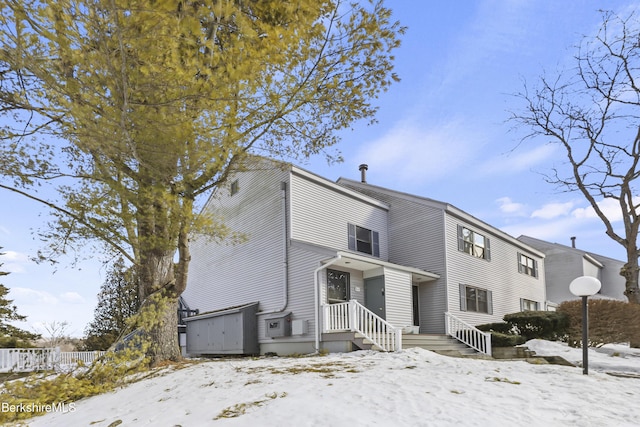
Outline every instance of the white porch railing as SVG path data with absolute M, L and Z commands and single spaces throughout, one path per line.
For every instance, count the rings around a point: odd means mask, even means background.
M 107 352 L 101 351 L 79 352 L 62 352 L 57 348 L 2 348 L 0 351 L 0 372 L 23 372 L 41 370 L 57 370 L 63 367 L 69 367 L 76 364 L 80 361 L 85 364 L 89 364 Z
M 348 302 L 323 305 L 323 332 L 340 332 L 349 331 L 358 333 L 368 340 L 383 351 L 399 351 L 402 347 L 402 328 L 396 328 L 392 325 L 354 300 Z
M 459 341 L 481 353 L 491 356 L 492 352 L 491 343 L 491 334 L 487 332 L 484 332 L 467 323 L 447 312 L 445 313 L 446 325 L 446 333 Z

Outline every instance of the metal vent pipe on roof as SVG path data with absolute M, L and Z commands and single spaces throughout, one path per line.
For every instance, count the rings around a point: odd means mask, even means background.
M 572 248 L 576 248 L 576 238 L 577 237 L 573 236 L 570 238 L 572 242 Z
M 368 169 L 368 165 L 366 164 L 361 164 L 359 167 L 359 169 L 361 173 L 361 181 L 362 183 L 366 183 L 366 172 Z

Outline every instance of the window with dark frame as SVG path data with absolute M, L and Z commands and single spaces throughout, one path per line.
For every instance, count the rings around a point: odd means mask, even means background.
M 521 253 L 518 253 L 518 272 L 537 278 L 538 274 L 537 261 L 532 258 L 525 255 Z
M 461 311 L 479 312 L 480 313 L 493 314 L 492 303 L 492 293 L 488 290 L 466 285 L 460 284 L 460 306 Z
M 379 241 L 379 233 L 353 224 L 348 223 L 348 248 L 351 250 L 379 257 L 380 256 Z
M 233 181 L 230 186 L 230 195 L 232 196 L 239 192 L 239 180 L 237 179 Z
M 350 294 L 350 273 L 336 270 L 327 269 L 327 302 L 332 303 L 345 302 L 349 300 Z
M 462 225 L 458 225 L 458 247 L 459 251 L 467 253 L 475 257 L 487 260 L 490 260 L 490 250 L 489 239 L 483 235 L 472 230 Z

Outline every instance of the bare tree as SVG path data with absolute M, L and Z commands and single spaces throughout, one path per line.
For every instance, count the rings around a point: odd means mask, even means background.
M 640 293 L 638 285 L 638 234 L 640 223 L 638 184 L 640 153 L 640 17 L 635 13 L 622 17 L 610 12 L 602 11 L 602 26 L 594 37 L 584 37 L 575 54 L 575 67 L 553 77 L 543 76 L 536 87 L 531 90 L 525 85 L 524 92 L 517 94 L 527 105 L 522 111 L 513 113 L 512 120 L 532 131 L 524 138 L 548 137 L 551 143 L 559 144 L 565 149 L 568 168 L 554 167 L 546 177 L 547 181 L 567 190 L 581 192 L 604 225 L 608 236 L 625 248 L 627 259 L 620 273 L 626 280 L 625 294 L 631 303 L 640 304 Z M 616 212 L 605 211 L 604 206 L 616 205 Z M 621 217 L 623 227 L 614 227 L 613 223 Z
M 58 347 L 68 339 L 68 331 L 69 323 L 66 321 L 59 322 L 57 321 L 53 321 L 44 324 L 43 327 L 46 332 L 45 337 L 47 347 L 53 348 Z

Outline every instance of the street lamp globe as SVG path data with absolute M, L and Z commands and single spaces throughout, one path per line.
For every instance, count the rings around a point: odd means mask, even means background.
M 569 288 L 571 293 L 577 296 L 583 297 L 595 295 L 601 288 L 601 282 L 597 278 L 589 276 L 582 276 L 573 280 L 570 284 Z

